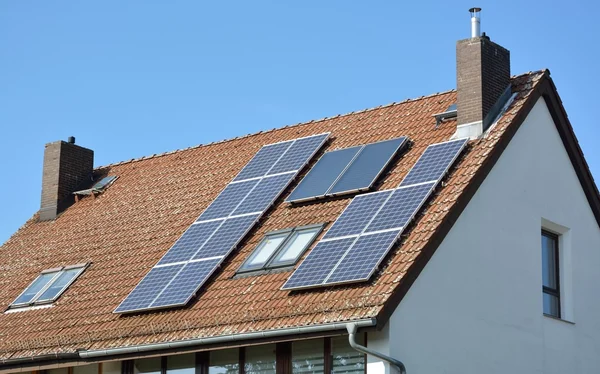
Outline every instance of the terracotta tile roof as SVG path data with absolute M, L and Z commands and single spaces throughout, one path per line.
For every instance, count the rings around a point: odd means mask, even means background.
M 547 72 L 533 72 L 513 78 L 513 90 L 519 95 L 488 137 L 472 142 L 443 187 L 439 189 L 402 240 L 370 282 L 291 293 L 279 290 L 291 272 L 285 272 L 235 279 L 231 278 L 266 232 L 295 226 L 334 221 L 351 199 L 330 200 L 292 208 L 280 203 L 266 215 L 195 299 L 185 308 L 127 316 L 112 313 L 115 308 L 182 233 L 199 215 L 262 145 L 323 132 L 332 132 L 329 150 L 407 135 L 413 142 L 412 147 L 383 178 L 377 189 L 388 189 L 396 187 L 428 144 L 449 140 L 456 127 L 455 121 L 446 122 L 436 129 L 433 114 L 442 112 L 456 100 L 456 92 L 451 91 L 367 110 L 273 130 L 216 143 L 106 166 L 105 171 L 120 178 L 98 198 L 86 197 L 69 208 L 54 221 L 38 222 L 35 215 L 1 247 L 2 259 L 0 266 L 0 308 L 7 308 L 19 293 L 44 269 L 87 262 L 92 264 L 52 307 L 0 315 L 0 360 L 87 349 L 97 349 L 229 334 L 375 317 L 381 317 L 381 312 L 392 307 L 390 297 L 396 295 L 440 225 L 506 131 L 511 127 L 537 84 L 547 76 Z

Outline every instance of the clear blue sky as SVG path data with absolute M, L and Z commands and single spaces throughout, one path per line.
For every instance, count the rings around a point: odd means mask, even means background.
M 149 155 L 384 104 L 455 88 L 455 41 L 469 36 L 469 6 L 482 6 L 482 29 L 495 41 L 511 50 L 513 74 L 549 67 L 593 174 L 600 180 L 599 122 L 597 118 L 598 48 L 600 4 L 590 1 L 375 1 L 146 1 L 18 1 L 0 2 L 0 175 L 0 243 L 8 239 L 39 207 L 44 143 L 76 136 L 78 144 L 94 150 L 96 166 Z

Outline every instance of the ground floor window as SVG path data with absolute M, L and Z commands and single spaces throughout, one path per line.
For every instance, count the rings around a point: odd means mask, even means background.
M 350 347 L 347 335 L 341 336 L 279 343 L 248 346 L 239 348 L 218 350 L 150 358 L 123 362 L 122 368 L 122 374 L 330 374 L 334 373 L 365 374 L 366 362 L 366 357 Z M 365 344 L 365 338 L 360 333 L 357 337 L 359 344 Z M 70 373 L 48 373 L 52 374 L 72 374 Z

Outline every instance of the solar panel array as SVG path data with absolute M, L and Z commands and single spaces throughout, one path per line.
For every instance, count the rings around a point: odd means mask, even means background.
M 292 193 L 286 201 L 291 202 L 301 202 L 328 196 L 335 196 L 370 189 L 381 173 L 398 152 L 407 144 L 407 137 L 398 138 L 329 152 L 325 153 Z
M 146 310 L 181 306 L 185 305 L 251 229 L 264 212 L 270 207 L 299 172 L 325 143 L 329 135 L 327 133 L 264 146 L 256 154 L 201 215 L 185 232 L 115 310 L 115 313 L 127 313 Z
M 447 172 L 467 144 L 468 138 L 430 145 L 396 189 L 377 192 L 356 196 L 338 218 L 329 230 L 281 288 L 287 290 L 300 289 L 362 281 L 368 280 L 430 195 L 439 182 Z

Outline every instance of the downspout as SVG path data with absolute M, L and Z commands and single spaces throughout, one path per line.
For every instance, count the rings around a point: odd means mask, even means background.
M 355 339 L 355 335 L 358 327 L 357 327 L 356 323 L 347 323 L 346 327 L 349 334 L 349 343 L 352 348 L 359 352 L 373 356 L 381 359 L 385 361 L 398 368 L 400 374 L 406 374 L 406 370 L 404 364 L 398 360 L 358 344 Z

